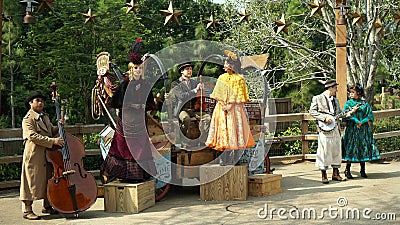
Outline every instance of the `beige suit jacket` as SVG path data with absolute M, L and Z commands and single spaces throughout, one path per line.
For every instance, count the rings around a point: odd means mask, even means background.
M 44 122 L 40 121 L 38 113 L 37 115 L 31 108 L 22 120 L 22 125 L 24 144 L 24 149 L 22 167 L 20 193 L 20 200 L 35 200 L 42 199 L 46 197 L 47 180 L 51 177 L 51 167 L 46 160 L 46 155 L 45 153 L 47 148 L 51 148 L 55 142 L 54 136 L 58 131 L 58 127 L 53 127 L 47 114 L 44 114 Z

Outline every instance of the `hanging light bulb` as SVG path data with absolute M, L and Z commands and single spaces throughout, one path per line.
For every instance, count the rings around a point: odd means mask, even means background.
M 34 24 L 36 22 L 35 17 L 34 19 L 32 12 L 33 14 L 33 8 L 32 3 L 38 4 L 39 3 L 33 0 L 23 0 L 19 2 L 22 3 L 20 4 L 26 3 L 26 14 L 24 18 L 23 23 L 30 24 Z

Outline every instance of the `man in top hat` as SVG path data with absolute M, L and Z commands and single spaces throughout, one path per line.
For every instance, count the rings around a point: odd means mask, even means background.
M 316 165 L 321 171 L 323 184 L 328 184 L 329 182 L 326 171 L 330 165 L 333 169 L 332 180 L 341 181 L 345 180 L 340 176 L 339 171 L 342 159 L 341 142 L 341 138 L 339 120 L 334 121 L 331 116 L 335 116 L 341 112 L 339 101 L 336 97 L 337 87 L 339 84 L 334 80 L 329 80 L 324 83 L 325 88 L 324 92 L 313 97 L 309 112 L 317 121 L 321 121 L 328 124 L 336 123 L 336 126 L 330 131 L 324 131 L 319 127 L 318 147 L 316 157 Z M 350 114 L 355 113 L 352 110 Z
M 192 130 L 190 125 L 194 119 L 192 118 L 199 118 L 199 112 L 200 108 L 196 109 L 195 108 L 196 103 L 198 99 L 196 98 L 200 93 L 204 85 L 195 79 L 191 79 L 192 75 L 193 65 L 189 61 L 180 65 L 178 69 L 182 76 L 176 81 L 172 82 L 171 86 L 173 87 L 171 92 L 172 92 L 174 96 L 172 100 L 173 104 L 173 114 L 179 117 L 180 124 L 181 130 L 185 137 L 181 137 L 181 141 L 187 138 L 192 139 L 197 138 L 198 135 L 189 134 Z M 206 137 L 205 131 L 208 130 L 209 123 L 210 119 L 209 115 L 204 114 L 201 122 L 195 121 L 199 126 L 200 132 L 203 134 L 201 135 Z M 167 99 L 169 98 L 167 93 L 166 98 Z
M 44 102 L 46 100 L 46 96 L 37 91 L 33 92 L 26 98 L 25 103 L 30 109 L 22 120 L 22 125 L 24 144 L 24 151 L 23 155 L 21 179 L 20 194 L 20 200 L 24 203 L 23 206 L 24 213 L 23 218 L 30 220 L 36 220 L 41 218 L 32 211 L 32 204 L 34 200 L 44 199 L 42 213 L 46 213 L 53 214 L 58 213 L 50 205 L 47 199 L 47 180 L 51 178 L 51 165 L 46 160 L 46 156 L 45 152 L 47 148 L 52 148 L 54 144 L 60 147 L 64 145 L 64 141 L 60 138 L 54 138 L 58 131 L 58 127 L 53 127 L 47 114 L 43 112 Z M 60 123 L 64 123 L 61 119 Z

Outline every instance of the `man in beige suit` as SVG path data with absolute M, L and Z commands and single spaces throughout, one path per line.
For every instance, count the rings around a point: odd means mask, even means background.
M 331 131 L 324 131 L 319 128 L 318 147 L 316 157 L 316 166 L 321 170 L 322 176 L 322 183 L 328 184 L 329 182 L 326 171 L 330 165 L 333 169 L 332 180 L 341 181 L 345 180 L 340 176 L 339 171 L 342 159 L 340 126 L 339 125 L 339 120 L 333 121 L 331 116 L 337 116 L 341 111 L 339 101 L 335 97 L 338 85 L 335 80 L 329 80 L 325 82 L 325 92 L 313 97 L 309 112 L 317 121 L 321 121 L 327 123 L 327 124 L 336 123 L 336 125 Z M 356 109 L 348 114 L 351 115 Z
M 46 160 L 46 155 L 45 153 L 47 148 L 52 148 L 53 145 L 64 146 L 64 141 L 60 138 L 54 138 L 58 131 L 58 127 L 53 127 L 47 114 L 43 112 L 44 104 L 46 97 L 39 92 L 35 91 L 25 100 L 25 104 L 31 108 L 23 118 L 22 125 L 24 144 L 25 148 L 24 148 L 22 168 L 20 192 L 20 199 L 24 204 L 24 211 L 23 218 L 30 220 L 36 220 L 41 218 L 32 211 L 32 205 L 34 200 L 44 199 L 42 212 L 52 214 L 57 213 L 50 205 L 47 199 L 47 181 L 51 176 L 51 165 Z M 63 120 L 59 120 L 62 124 Z

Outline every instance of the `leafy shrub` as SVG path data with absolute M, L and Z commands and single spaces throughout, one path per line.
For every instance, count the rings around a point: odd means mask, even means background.
M 291 141 L 285 142 L 285 155 L 291 155 L 302 154 L 302 144 L 301 140 L 297 140 L 295 141 Z M 301 135 L 301 129 L 298 127 L 288 127 L 287 130 L 282 132 L 281 135 L 277 135 L 280 136 L 292 136 Z
M 21 171 L 22 163 L 11 163 L 7 164 L 0 164 L 0 182 L 14 180 L 20 180 L 21 176 Z

